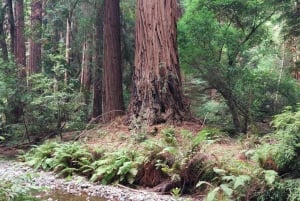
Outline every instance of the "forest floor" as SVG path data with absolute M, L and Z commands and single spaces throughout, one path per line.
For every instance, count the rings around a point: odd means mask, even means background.
M 158 140 L 162 139 L 162 130 L 172 127 L 175 130 L 179 132 L 183 130 L 190 131 L 195 137 L 203 128 L 201 121 L 197 122 L 184 122 L 180 125 L 174 126 L 163 124 L 146 127 L 141 127 L 138 129 L 131 129 L 123 123 L 125 118 L 119 118 L 113 122 L 106 124 L 94 124 L 93 128 L 75 132 L 68 132 L 63 134 L 63 141 L 80 141 L 87 145 L 92 150 L 100 148 L 108 152 L 117 150 L 123 148 L 133 147 L 138 150 L 139 148 L 139 141 L 147 139 Z M 227 159 L 234 160 L 247 160 L 243 155 L 243 150 L 247 145 L 245 142 L 225 136 L 221 136 L 217 141 L 204 147 L 202 151 L 214 157 L 210 159 L 226 161 Z M 113 189 L 101 187 L 101 189 L 109 194 L 116 195 L 111 192 L 120 192 L 116 194 L 126 195 L 127 199 L 118 197 L 116 200 L 148 200 L 147 196 L 153 197 L 150 200 L 173 200 L 170 196 L 165 198 L 156 194 L 152 194 L 151 189 L 143 189 L 135 191 L 136 190 L 129 190 L 126 188 L 120 190 L 120 188 Z M 10 158 L 12 158 L 18 154 L 21 148 L 17 147 L 10 147 L 0 146 L 0 155 Z M 193 200 L 202 200 L 202 195 L 193 195 Z M 61 186 L 65 186 L 62 189 L 68 188 L 69 183 L 60 182 Z M 132 195 L 139 197 L 145 197 L 140 199 L 128 199 Z M 77 191 L 80 191 L 81 185 L 77 186 Z M 1 163 L 6 165 L 7 169 L 9 169 L 9 165 L 5 163 Z M 0 170 L 5 170 L 6 168 L 0 166 Z M 49 175 L 50 181 L 53 181 L 53 177 Z M 178 140 L 180 144 L 180 134 Z M 99 189 L 94 191 L 99 192 Z M 13 167 L 18 167 L 14 165 Z

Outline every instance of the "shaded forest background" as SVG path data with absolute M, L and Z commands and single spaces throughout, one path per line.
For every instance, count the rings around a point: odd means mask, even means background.
M 70 177 L 75 174 L 82 175 L 94 182 L 101 182 L 105 184 L 118 183 L 138 188 L 142 186 L 178 197 L 187 193 L 197 200 L 204 198 L 208 201 L 221 200 L 300 200 L 299 180 L 300 172 L 300 114 L 299 100 L 300 60 L 299 41 L 300 27 L 300 1 L 291 0 L 84 0 L 1 0 L 0 12 L 0 150 L 12 151 L 40 143 L 19 158 L 37 169 L 54 171 L 61 176 Z M 0 197 L 7 197 L 7 191 L 0 188 Z M 5 186 L 9 190 L 12 184 L 10 180 Z
M 136 10 L 137 3 L 133 0 L 91 1 L 70 0 L 64 1 L 30 0 L 3 0 L 0 12 L 0 43 L 1 47 L 0 100 L 1 136 L 6 139 L 23 136 L 30 141 L 50 135 L 57 135 L 63 131 L 84 129 L 87 123 L 108 122 L 117 116 L 127 114 L 127 122 L 133 126 L 144 124 L 173 123 L 192 119 L 189 112 L 191 108 L 193 116 L 202 118 L 202 124 L 215 125 L 231 133 L 246 133 L 254 129 L 262 129 L 261 125 L 269 121 L 272 116 L 280 112 L 286 106 L 296 107 L 299 97 L 299 50 L 298 46 L 300 5 L 298 1 L 217 1 L 193 0 L 177 1 L 176 13 L 179 57 L 182 74 L 179 85 L 168 86 L 166 94 L 170 94 L 174 88 L 180 90 L 174 94 L 181 94 L 181 79 L 185 90 L 184 106 L 177 107 L 170 103 L 170 108 L 180 108 L 178 113 L 167 109 L 167 105 L 162 99 L 158 110 L 154 99 L 147 104 L 153 108 L 148 111 L 134 108 L 139 102 L 132 97 L 137 81 L 135 71 L 138 67 L 134 58 L 140 43 L 136 38 L 142 33 L 135 30 L 141 10 Z M 165 64 L 161 62 L 156 68 L 163 69 Z M 165 38 L 172 37 L 171 31 Z

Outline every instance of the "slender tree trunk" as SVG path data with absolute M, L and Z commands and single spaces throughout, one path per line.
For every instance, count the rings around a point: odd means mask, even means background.
M 15 28 L 13 12 L 13 5 L 12 0 L 6 0 L 7 8 L 7 15 L 9 27 L 10 39 L 10 51 L 13 55 L 14 53 L 14 49 L 15 45 L 14 47 L 15 35 Z
M 95 118 L 99 116 L 102 112 L 102 65 L 103 39 L 103 9 L 103 2 L 97 1 L 99 2 L 96 2 L 97 15 L 95 25 L 96 27 L 94 37 L 96 38 L 94 39 L 95 45 L 95 54 L 94 59 L 95 57 L 95 62 L 93 81 L 93 109 L 92 116 Z
M 24 78 L 25 76 L 26 78 L 26 68 L 25 70 L 26 64 L 26 52 L 25 43 L 24 26 L 25 28 L 24 21 L 24 7 L 23 0 L 16 0 L 15 9 L 15 26 L 14 39 L 15 37 L 14 46 L 14 53 L 16 62 L 18 65 L 20 70 L 19 71 L 19 76 Z
M 70 64 L 70 50 L 71 46 L 70 48 L 71 36 L 71 22 L 70 15 L 67 19 L 66 26 L 66 40 L 65 44 L 66 46 L 65 57 L 67 66 L 71 65 Z M 68 78 L 67 69 L 65 72 L 65 79 L 64 77 L 65 81 L 66 83 Z
M 104 92 L 103 103 L 104 121 L 109 121 L 113 119 L 117 116 L 122 114 L 125 108 L 124 107 L 122 88 L 122 81 L 121 58 L 121 53 L 120 30 L 120 13 L 119 0 L 105 0 L 104 28 L 104 67 L 103 78 Z
M 177 0 L 137 0 L 136 35 L 135 41 L 136 45 L 135 54 L 135 71 L 133 77 L 133 83 L 131 95 L 131 99 L 129 109 L 129 117 L 131 121 L 137 118 L 150 125 L 165 122 L 174 123 L 183 121 L 190 118 L 189 104 L 183 94 L 177 47 L 177 32 L 176 23 L 178 15 Z
M 1 53 L 1 54 L 3 61 L 8 61 L 8 53 L 6 41 L 6 35 L 4 29 L 4 28 L 5 12 L 6 14 L 5 9 L 6 8 L 0 8 L 0 47 L 2 52 Z
M 91 85 L 91 71 L 92 67 L 91 66 L 92 62 L 91 41 L 87 37 L 83 45 L 82 56 L 82 61 L 81 80 L 81 92 L 83 92 L 85 98 L 85 102 L 88 106 L 89 102 L 89 98 Z
M 37 73 L 41 71 L 41 48 L 42 48 L 41 44 L 42 30 L 41 32 L 42 24 L 42 0 L 34 0 L 31 5 L 31 30 L 32 32 L 30 40 L 30 46 L 29 67 L 29 73 L 32 74 Z

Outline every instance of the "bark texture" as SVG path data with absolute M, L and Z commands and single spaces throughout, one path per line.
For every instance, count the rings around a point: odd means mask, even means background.
M 13 12 L 13 5 L 12 0 L 6 0 L 7 10 L 7 15 L 8 25 L 10 36 L 10 51 L 13 55 L 14 53 L 14 46 L 15 48 L 14 44 L 15 28 Z
M 95 52 L 94 60 L 95 58 L 95 65 L 93 75 L 94 75 L 93 82 L 93 108 L 92 117 L 96 118 L 97 117 L 101 115 L 102 111 L 102 61 L 103 41 L 103 22 L 102 24 L 103 16 L 103 10 L 104 12 L 103 6 L 103 2 L 97 1 L 99 2 L 96 2 L 97 15 L 95 25 L 95 32 L 94 37 L 95 49 L 94 54 Z
M 25 45 L 24 26 L 25 28 L 24 21 L 24 5 L 23 0 L 16 0 L 15 7 L 15 26 L 14 39 L 15 37 L 14 46 L 14 52 L 16 63 L 19 65 L 20 71 L 19 70 L 20 77 L 25 77 L 26 75 L 26 69 L 25 71 L 26 63 L 26 52 Z
M 42 46 L 41 45 L 41 40 L 40 42 L 42 35 L 41 36 L 42 20 L 42 0 L 34 0 L 31 5 L 31 32 L 32 30 L 30 41 L 30 46 L 29 67 L 29 73 L 32 74 L 37 73 L 41 71 L 41 50 Z
M 6 36 L 4 28 L 5 14 L 6 12 L 5 11 L 6 5 L 4 8 L 0 8 L 0 44 L 1 52 L 1 56 L 3 60 L 4 61 L 8 61 L 8 53 L 6 41 Z
M 104 121 L 109 121 L 113 119 L 117 116 L 123 114 L 124 108 L 123 96 L 122 91 L 122 80 L 121 57 L 121 52 L 120 29 L 120 13 L 119 0 L 105 0 L 104 28 L 104 62 L 103 83 L 104 87 L 103 108 L 104 116 L 103 114 Z
M 85 103 L 88 104 L 89 104 L 89 98 L 91 83 L 91 71 L 92 67 L 91 66 L 92 62 L 92 58 L 91 43 L 90 39 L 86 39 L 86 40 L 83 45 L 82 56 L 82 61 L 81 80 L 81 91 L 83 92 L 85 99 Z
M 137 118 L 149 125 L 166 122 L 171 123 L 175 123 L 190 118 L 189 106 L 183 94 L 177 47 L 177 29 L 176 24 L 178 13 L 177 0 L 137 0 L 136 36 L 135 42 L 136 46 L 135 53 L 135 69 L 133 77 L 133 82 L 131 98 L 129 109 L 129 117 L 131 121 Z

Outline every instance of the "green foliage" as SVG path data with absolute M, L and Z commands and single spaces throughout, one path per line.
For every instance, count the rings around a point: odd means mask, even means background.
M 292 107 L 287 107 L 282 113 L 275 116 L 272 122 L 275 129 L 274 133 L 270 134 L 265 137 L 265 142 L 256 152 L 254 159 L 259 162 L 261 166 L 268 169 L 272 169 L 277 170 L 281 172 L 293 171 L 297 172 L 300 167 L 299 161 L 300 145 L 299 147 L 300 141 L 300 107 L 298 106 L 294 112 Z
M 258 195 L 256 200 L 259 201 L 295 201 L 300 200 L 300 180 L 298 179 L 289 179 L 283 181 L 277 182 L 262 193 L 257 193 Z
M 280 72 L 274 50 L 278 50 L 278 43 L 268 41 L 273 40 L 269 23 L 280 12 L 281 8 L 286 2 L 282 1 L 243 1 L 237 0 L 223 1 L 219 0 L 215 1 L 203 0 L 184 0 L 185 12 L 179 23 L 179 42 L 182 66 L 190 71 L 195 75 L 200 76 L 202 80 L 206 81 L 207 87 L 217 89 L 220 94 L 224 99 L 227 106 L 232 116 L 232 121 L 237 132 L 247 132 L 247 124 L 251 122 L 272 114 L 286 104 L 294 105 L 299 95 L 299 87 L 289 79 L 285 78 L 284 73 Z M 268 55 L 274 57 L 266 66 L 263 62 Z M 263 65 L 268 68 L 261 68 Z M 274 88 L 274 83 L 278 84 Z
M 144 161 L 144 157 L 133 150 L 125 149 L 114 152 L 104 154 L 104 156 L 98 160 L 93 162 L 91 166 L 93 167 L 94 171 L 90 181 L 96 182 L 94 181 L 100 181 L 104 184 L 108 184 L 114 182 L 128 183 L 131 184 L 135 181 L 135 177 L 138 171 L 138 166 Z
M 5 62 L 0 58 L 0 135 L 7 141 L 12 139 L 16 133 L 15 132 L 16 130 L 12 128 L 17 126 L 16 124 L 19 120 L 19 116 L 16 115 L 16 113 L 20 112 L 20 102 L 23 94 L 23 90 L 24 86 L 21 79 L 19 81 L 17 78 L 18 73 L 17 70 L 17 66 L 12 62 Z
M 62 176 L 71 176 L 75 173 L 80 173 L 84 174 L 84 173 L 88 172 L 89 166 L 92 161 L 93 157 L 86 147 L 81 144 L 76 142 L 74 143 L 65 143 L 61 144 L 56 142 L 47 142 L 41 145 L 37 146 L 33 148 L 23 156 L 20 157 L 25 159 L 26 164 L 32 166 L 36 169 L 40 168 L 44 170 L 53 170 Z
M 31 87 L 30 91 L 26 95 L 24 99 L 25 106 L 24 109 L 24 115 L 26 130 L 28 134 L 33 135 L 31 134 L 48 133 L 53 132 L 59 134 L 63 129 L 65 127 L 66 121 L 83 121 L 77 116 L 79 116 L 76 111 L 83 106 L 82 101 L 78 95 L 75 95 L 74 85 L 75 84 L 71 82 L 67 84 L 62 81 L 59 81 L 55 78 L 51 78 L 43 74 L 33 74 L 29 79 Z
M 258 168 L 252 167 L 250 172 L 242 172 L 245 171 L 243 162 L 238 162 L 235 164 L 231 163 L 229 164 L 223 165 L 224 169 L 218 167 L 214 167 L 213 170 L 216 174 L 216 177 L 209 183 L 205 181 L 199 181 L 196 187 L 200 187 L 204 185 L 208 185 L 209 189 L 206 198 L 207 201 L 222 200 L 248 200 L 254 198 L 254 192 L 259 191 L 263 189 L 268 186 L 271 186 L 276 181 L 277 177 L 277 172 L 270 170 L 266 171 Z M 237 165 L 238 170 L 233 167 Z
M 81 173 L 85 172 L 86 167 L 88 167 L 92 161 L 93 158 L 92 155 L 85 146 L 79 143 L 75 142 L 76 143 L 68 143 L 62 144 L 62 145 L 55 148 L 54 156 L 53 161 L 53 165 L 54 171 L 59 173 L 59 175 L 64 176 L 71 176 L 75 173 Z
M 34 145 L 32 149 L 22 156 L 19 157 L 22 158 L 23 158 L 28 165 L 34 167 L 35 169 L 39 169 L 40 168 L 44 170 L 50 170 L 54 168 L 53 159 L 55 151 L 55 149 L 59 146 L 61 146 L 56 142 L 52 142 L 48 141 L 50 142 L 46 142 L 43 144 L 38 146 Z
M 21 177 L 17 177 L 14 181 L 2 181 L 0 184 L 0 200 L 3 201 L 39 201 L 40 199 L 34 197 L 33 194 L 41 189 L 31 184 L 32 180 L 31 176 L 30 175 L 26 175 Z
M 224 124 L 228 124 L 228 122 L 224 122 L 224 119 L 229 119 L 228 116 L 228 109 L 225 103 L 213 100 L 209 99 L 211 100 L 207 100 L 198 108 L 197 113 L 197 115 L 201 117 L 204 117 L 205 121 L 205 124 L 217 124 L 221 122 L 222 122 L 223 126 Z M 230 124 L 231 121 L 229 121 Z
M 143 143 L 144 154 L 148 161 L 155 161 L 155 166 L 170 177 L 174 182 L 185 180 L 182 176 L 184 171 L 186 170 L 190 161 L 194 161 L 193 157 L 197 154 L 200 149 L 201 144 L 206 140 L 206 136 L 201 133 L 195 136 L 190 132 L 186 130 L 182 130 L 181 132 L 177 133 L 173 127 L 167 128 L 161 131 L 162 135 L 162 139 L 160 141 L 156 141 L 148 140 Z M 202 167 L 202 162 L 198 161 L 195 168 Z

